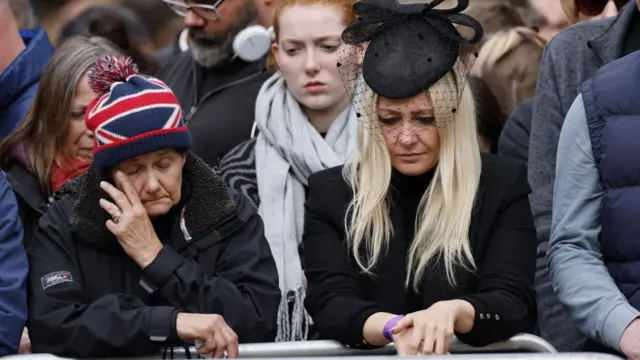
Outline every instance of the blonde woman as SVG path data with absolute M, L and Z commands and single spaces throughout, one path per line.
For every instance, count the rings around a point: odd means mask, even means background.
M 346 165 L 322 171 L 310 177 L 303 240 L 308 286 L 305 304 L 322 338 L 333 339 L 352 347 L 364 348 L 377 347 L 393 342 L 400 355 L 442 354 L 447 352 L 454 336 L 470 345 L 481 346 L 506 339 L 518 333 L 533 331 L 535 320 L 535 297 L 533 289 L 536 244 L 535 230 L 528 199 L 529 189 L 525 166 L 494 155 L 479 155 L 472 95 L 465 82 L 468 71 L 467 54 L 459 52 L 459 43 L 476 43 L 482 35 L 482 28 L 474 19 L 458 13 L 468 5 L 468 0 L 459 0 L 456 8 L 443 12 L 432 11 L 442 0 L 436 0 L 426 5 L 414 4 L 401 5 L 387 0 L 362 0 L 353 7 L 360 17 L 343 32 L 344 47 L 366 45 L 363 65 L 350 64 L 346 55 L 339 64 L 346 87 L 354 91 L 359 119 L 358 147 L 355 155 Z M 463 39 L 448 18 L 476 30 L 473 39 Z

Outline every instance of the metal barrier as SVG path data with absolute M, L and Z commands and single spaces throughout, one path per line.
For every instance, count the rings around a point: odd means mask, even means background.
M 371 355 L 396 355 L 395 346 L 391 344 L 378 349 L 370 350 L 349 349 L 336 341 L 311 341 L 243 344 L 239 345 L 239 354 L 241 358 L 321 357 Z M 557 353 L 556 349 L 550 344 L 538 336 L 527 334 L 519 334 L 506 341 L 497 343 L 484 347 L 472 347 L 456 339 L 451 345 L 450 352 L 454 354 L 473 353 L 518 352 L 543 353 Z M 173 358 L 186 358 L 185 350 L 181 348 L 173 348 Z M 190 353 L 197 354 L 196 349 L 192 348 Z

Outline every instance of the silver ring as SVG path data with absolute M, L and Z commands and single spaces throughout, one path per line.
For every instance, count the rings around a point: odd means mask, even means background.
M 115 223 L 118 223 L 119 218 L 123 215 L 122 211 L 118 210 L 116 214 L 112 216 L 112 218 Z

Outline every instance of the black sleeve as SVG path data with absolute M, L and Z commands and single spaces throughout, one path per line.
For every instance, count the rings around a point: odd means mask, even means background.
M 521 103 L 506 121 L 499 138 L 498 145 L 498 154 L 510 157 L 521 161 L 526 164 L 528 162 L 529 150 L 529 135 L 533 113 L 533 99 L 529 99 Z
M 68 226 L 71 205 L 59 200 L 43 217 L 35 234 L 33 244 L 29 250 L 29 315 L 28 324 L 33 353 L 49 353 L 60 356 L 82 358 L 112 356 L 134 356 L 152 354 L 158 351 L 159 346 L 168 339 L 171 332 L 172 317 L 175 309 L 171 307 L 149 307 L 136 297 L 125 294 L 111 294 L 103 296 L 90 303 L 86 302 L 83 286 L 83 276 L 78 260 L 78 256 Z
M 281 296 L 276 265 L 264 233 L 262 220 L 248 200 L 241 194 L 234 192 L 240 217 L 246 219 L 244 227 L 227 240 L 224 249 L 218 257 L 215 277 L 205 274 L 196 261 L 187 259 L 168 246 L 164 246 L 156 258 L 143 272 L 144 279 L 164 297 L 170 304 L 187 312 L 200 313 L 199 294 L 203 294 L 204 312 L 220 314 L 236 333 L 241 343 L 274 341 L 276 334 L 276 318 Z
M 499 215 L 491 236 L 483 261 L 476 265 L 479 281 L 476 294 L 460 297 L 472 304 L 476 313 L 473 330 L 466 334 L 455 334 L 462 341 L 473 346 L 485 346 L 495 342 L 505 340 L 519 333 L 533 333 L 536 319 L 536 310 L 535 293 L 533 287 L 537 245 L 535 228 L 532 217 L 528 196 L 530 190 L 524 165 L 519 166 L 510 188 L 506 189 Z
M 322 338 L 333 339 L 351 347 L 367 347 L 363 342 L 363 330 L 364 324 L 369 317 L 375 313 L 385 311 L 380 305 L 364 300 L 364 292 L 357 280 L 358 270 L 349 257 L 345 242 L 340 231 L 329 221 L 329 213 L 325 205 L 325 198 L 328 192 L 322 188 L 322 180 L 318 179 L 313 174 L 309 179 L 309 196 L 306 203 L 304 235 L 303 236 L 305 263 L 305 273 L 308 283 L 305 305 L 307 310 L 314 320 L 314 325 Z

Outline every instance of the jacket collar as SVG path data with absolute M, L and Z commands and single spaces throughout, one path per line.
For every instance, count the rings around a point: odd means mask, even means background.
M 18 162 L 14 162 L 6 173 L 7 174 L 7 178 L 14 192 L 20 197 L 21 197 L 28 206 L 39 213 L 44 214 L 48 205 L 48 197 L 41 189 L 38 181 L 34 173 L 22 164 Z
M 623 8 L 622 12 L 612 20 L 601 20 L 604 21 L 610 21 L 610 23 L 603 32 L 597 35 L 588 42 L 588 45 L 595 50 L 604 64 L 607 64 L 619 58 L 621 54 L 625 36 L 630 27 L 633 20 L 638 10 L 636 1 L 631 1 Z
M 35 29 L 21 30 L 20 33 L 27 48 L 0 74 L 0 108 L 7 107 L 28 88 L 39 81 L 40 77 L 53 53 L 54 49 L 43 29 L 39 28 Z
M 190 195 L 183 210 L 184 220 L 181 224 L 182 232 L 195 239 L 207 234 L 213 229 L 217 228 L 226 222 L 236 214 L 236 203 L 229 193 L 224 181 L 203 161 L 189 152 L 183 170 L 183 180 L 191 185 Z M 71 233 L 81 240 L 90 243 L 93 247 L 112 248 L 118 245 L 114 237 L 105 226 L 106 221 L 111 217 L 99 206 L 99 199 L 104 195 L 99 186 L 100 181 L 105 180 L 92 165 L 86 173 L 66 184 L 61 191 L 63 195 L 71 195 L 77 199 L 74 205 L 70 221 Z

